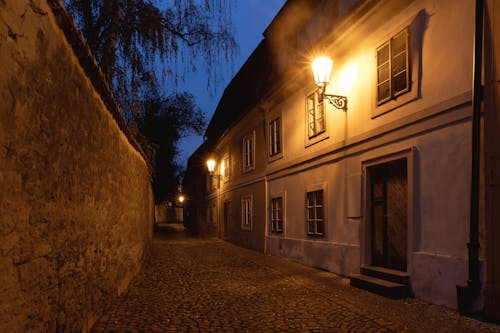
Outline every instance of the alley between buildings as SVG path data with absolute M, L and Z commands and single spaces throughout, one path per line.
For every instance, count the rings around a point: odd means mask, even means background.
M 461 316 L 454 311 L 415 299 L 392 300 L 351 287 L 346 279 L 333 274 L 241 248 L 217 239 L 198 239 L 185 236 L 180 225 L 165 225 L 155 233 L 152 256 L 145 263 L 142 271 L 131 284 L 128 292 L 116 301 L 94 326 L 91 332 L 321 332 L 500 332 L 500 327 Z

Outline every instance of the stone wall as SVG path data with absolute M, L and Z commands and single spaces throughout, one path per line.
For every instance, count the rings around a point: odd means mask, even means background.
M 92 59 L 78 54 L 77 49 L 88 50 L 80 38 L 72 39 L 67 36 L 76 36 L 73 24 L 57 0 L 0 0 L 0 332 L 86 332 L 113 298 L 122 293 L 139 269 L 150 245 L 154 210 L 148 167 L 126 130 L 103 80 Z

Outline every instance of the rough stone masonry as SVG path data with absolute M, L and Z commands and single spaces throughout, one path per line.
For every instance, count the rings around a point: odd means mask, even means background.
M 88 50 L 65 11 L 57 0 L 0 0 L 0 332 L 86 332 L 110 301 L 122 293 L 139 270 L 150 245 L 153 214 L 153 203 L 148 166 L 123 126 L 123 119 L 116 113 L 111 94 L 94 62 L 77 53 L 78 49 Z

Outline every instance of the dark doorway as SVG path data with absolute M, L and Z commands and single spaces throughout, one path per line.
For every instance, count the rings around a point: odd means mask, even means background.
M 405 158 L 373 166 L 368 168 L 370 180 L 371 214 L 371 255 L 372 265 L 403 271 L 407 270 L 407 209 L 408 205 L 407 162 Z
M 231 211 L 231 202 L 224 202 L 224 207 L 223 216 L 224 220 L 223 229 L 223 239 L 227 239 L 228 235 L 228 226 L 230 225 Z

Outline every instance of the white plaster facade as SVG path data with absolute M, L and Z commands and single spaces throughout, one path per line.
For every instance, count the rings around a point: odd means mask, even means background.
M 280 109 L 283 115 L 283 141 L 285 146 L 282 159 L 272 162 L 268 169 L 268 196 L 281 192 L 286 192 L 286 215 L 283 234 L 268 234 L 268 252 L 347 276 L 358 271 L 360 266 L 370 266 L 369 203 L 366 199 L 367 186 L 366 167 L 397 158 L 406 158 L 408 171 L 407 270 L 411 277 L 411 286 L 416 297 L 456 308 L 456 285 L 467 280 L 467 242 L 470 160 L 470 114 L 474 1 L 431 1 L 383 1 L 360 13 L 356 21 L 349 18 L 361 11 L 358 6 L 341 20 L 335 38 L 326 37 L 323 41 L 325 52 L 334 59 L 334 71 L 327 93 L 348 96 L 348 109 L 346 113 L 327 105 L 327 133 L 324 140 L 308 146 L 304 133 L 304 99 L 314 88 L 312 76 L 283 103 L 274 105 L 271 109 Z M 410 47 L 411 91 L 381 106 L 376 106 L 376 48 L 406 27 L 410 27 Z M 318 239 L 308 238 L 305 229 L 305 189 L 320 183 L 325 189 L 325 237 Z
M 276 46 L 271 52 L 276 60 L 276 80 L 251 108 L 242 111 L 245 115 L 229 126 L 223 137 L 216 140 L 212 150 L 221 156 L 229 154 L 231 162 L 231 179 L 221 185 L 220 223 L 240 224 L 238 213 L 231 215 L 231 221 L 226 221 L 222 202 L 232 202 L 245 193 L 252 195 L 254 201 L 264 200 L 264 212 L 255 208 L 253 220 L 258 227 L 256 238 L 264 237 L 264 252 L 347 276 L 359 272 L 360 267 L 373 265 L 372 204 L 370 196 L 371 174 L 374 167 L 386 165 L 392 161 L 403 161 L 405 170 L 406 229 L 404 233 L 406 270 L 410 276 L 412 291 L 415 297 L 453 308 L 457 307 L 457 285 L 466 283 L 468 266 L 467 251 L 470 197 L 472 88 L 472 75 L 475 1 L 471 0 L 416 0 L 354 1 L 340 0 L 312 10 L 309 19 L 292 33 L 283 33 L 288 4 L 301 1 L 289 1 L 264 33 L 265 38 Z M 409 31 L 409 91 L 381 105 L 377 105 L 377 48 L 404 29 Z M 306 100 L 315 89 L 309 61 L 320 52 L 331 57 L 334 61 L 331 83 L 326 89 L 326 93 L 345 96 L 349 99 L 346 113 L 326 103 L 326 131 L 312 140 L 308 138 Z M 324 237 L 309 237 L 307 231 L 306 192 L 322 189 L 324 196 Z M 256 168 L 250 173 L 239 173 L 241 135 L 256 128 Z M 281 118 L 281 152 L 269 157 L 269 122 Z M 272 232 L 271 198 L 283 197 L 283 232 Z M 485 225 L 482 217 L 480 223 L 480 256 L 482 271 L 485 265 Z M 244 246 L 240 238 L 224 233 L 224 238 Z M 333 24 L 323 24 L 331 19 Z

